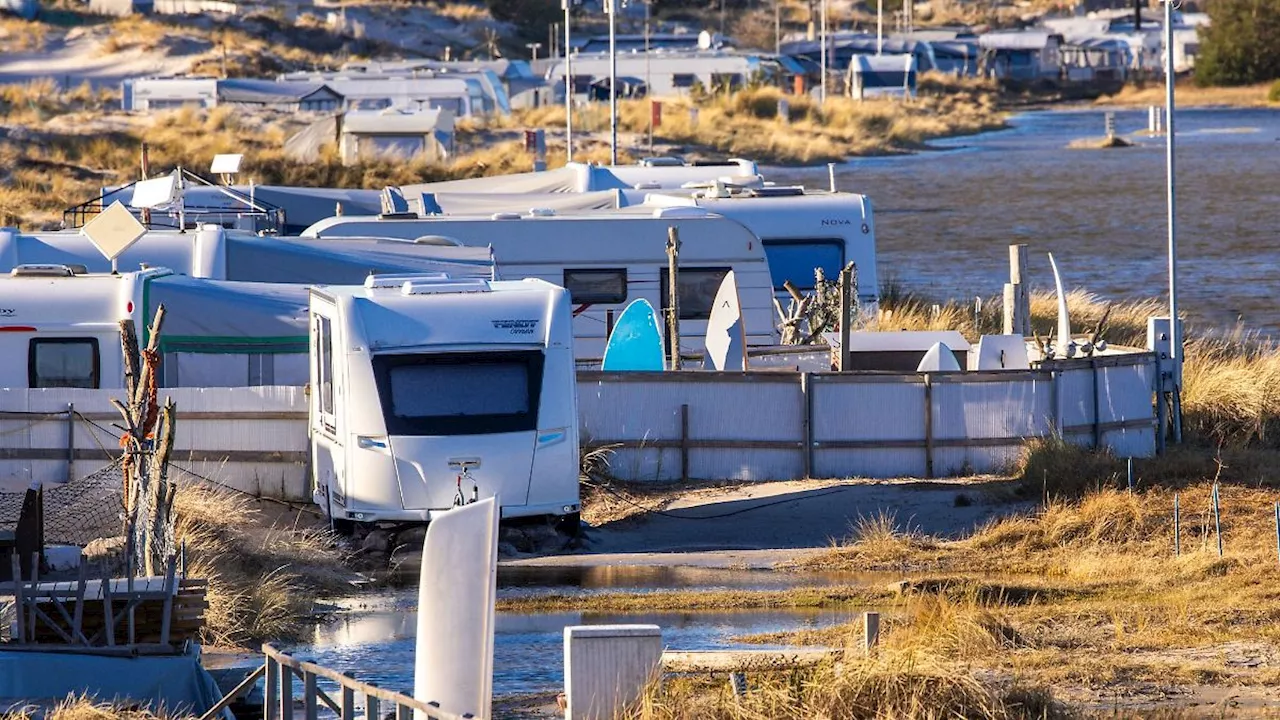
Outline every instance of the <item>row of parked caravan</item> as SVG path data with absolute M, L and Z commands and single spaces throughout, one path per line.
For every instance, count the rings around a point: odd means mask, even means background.
M 0 344 L 0 386 L 112 388 L 123 384 L 117 332 L 121 319 L 145 328 L 162 303 L 167 311 L 160 344 L 165 386 L 301 385 L 308 382 L 316 501 L 338 522 L 418 521 L 476 497 L 499 496 L 505 516 L 578 514 L 578 435 L 575 366 L 585 359 L 600 358 L 615 314 L 636 298 L 663 308 L 669 295 L 667 241 L 672 228 L 680 237 L 678 284 L 682 350 L 699 351 L 715 295 L 729 270 L 735 274 L 748 346 L 776 345 L 775 297 L 785 280 L 802 289 L 812 287 L 815 267 L 833 278 L 848 261 L 858 263 L 864 304 L 876 301 L 874 232 L 870 204 L 863 196 L 771 187 L 756 177 L 745 191 L 717 179 L 685 188 L 687 175 L 665 168 L 626 168 L 643 177 L 647 197 L 631 207 L 550 211 L 533 194 L 473 193 L 464 200 L 488 212 L 449 216 L 427 191 L 409 193 L 420 209 L 413 213 L 388 197 L 389 212 L 324 218 L 295 236 L 256 235 L 217 224 L 147 232 L 115 259 L 120 273 L 77 231 L 29 234 L 0 228 Z M 179 208 L 191 223 L 209 220 Z M 163 208 L 151 208 L 151 218 L 164 220 Z

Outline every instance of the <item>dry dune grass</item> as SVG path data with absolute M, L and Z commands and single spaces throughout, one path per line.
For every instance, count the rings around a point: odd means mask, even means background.
M 36 52 L 44 49 L 49 33 L 49 27 L 41 22 L 28 21 L 21 18 L 7 15 L 0 15 L 0 46 L 9 52 Z
M 807 96 L 788 95 L 773 87 L 751 87 L 729 95 L 713 95 L 694 102 L 687 98 L 664 99 L 661 122 L 654 132 L 656 142 L 697 146 L 724 154 L 744 156 L 771 163 L 804 164 L 841 160 L 849 156 L 905 152 L 922 147 L 927 140 L 939 137 L 973 133 L 1004 126 L 1002 117 L 995 106 L 996 88 L 978 82 L 954 82 L 948 78 L 930 77 L 921 83 L 920 97 L 913 101 L 871 99 L 861 102 L 845 97 L 830 97 L 824 109 Z M 643 137 L 649 131 L 650 101 L 623 101 L 619 103 L 620 130 Z M 545 106 L 521 112 L 507 122 L 514 127 L 564 127 L 563 107 Z M 608 131 L 608 104 L 596 103 L 574 116 L 577 128 L 597 132 Z M 789 121 L 778 118 L 778 103 L 785 99 L 789 104 Z
M 1051 720 L 1065 715 L 1047 689 L 1031 689 L 1014 684 L 983 682 L 964 669 L 931 653 L 888 651 L 869 659 L 847 656 L 839 663 L 825 663 L 815 668 L 768 675 L 756 680 L 743 699 L 735 697 L 724 682 L 683 677 L 655 685 L 627 717 L 631 720 L 739 720 L 745 718 L 767 718 L 779 720 L 806 720 L 810 718 L 839 718 L 843 720 L 878 720 L 884 718 L 913 718 L 923 720 L 966 718 L 977 720 L 1036 719 Z
M 299 525 L 269 525 L 249 497 L 209 485 L 182 485 L 175 501 L 178 539 L 186 544 L 189 561 L 188 575 L 209 579 L 207 619 L 204 640 L 220 646 L 242 646 L 254 640 L 294 639 L 307 622 L 315 597 L 349 592 L 351 574 L 344 569 L 343 558 L 326 532 Z
M 71 695 L 59 701 L 50 708 L 37 707 L 33 705 L 6 708 L 2 715 L 9 720 L 157 720 L 168 715 L 167 713 L 156 713 L 146 708 L 138 708 L 131 704 L 100 702 L 93 697 Z

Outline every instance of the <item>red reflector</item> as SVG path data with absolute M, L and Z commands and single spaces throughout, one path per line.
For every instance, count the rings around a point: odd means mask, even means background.
M 0 326 L 0 332 L 36 332 L 36 328 L 31 326 Z
M 131 314 L 132 313 L 134 308 L 134 304 L 130 300 L 127 304 L 126 308 L 126 312 Z

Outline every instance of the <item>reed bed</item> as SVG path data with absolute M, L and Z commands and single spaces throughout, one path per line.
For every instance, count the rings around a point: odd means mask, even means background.
M 221 646 L 247 646 L 255 641 L 296 639 L 312 617 L 314 598 L 350 593 L 352 575 L 329 533 L 301 523 L 269 522 L 250 497 L 208 484 L 182 484 L 175 500 L 176 538 L 187 546 L 189 576 L 208 578 L 205 642 Z

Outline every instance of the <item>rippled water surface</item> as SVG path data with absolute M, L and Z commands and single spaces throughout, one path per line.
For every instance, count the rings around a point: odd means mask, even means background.
M 839 188 L 868 194 L 876 208 L 880 274 L 941 299 L 999 295 L 1008 273 L 1008 243 L 1030 244 L 1032 281 L 1037 287 L 1053 287 L 1045 252 L 1055 253 L 1066 283 L 1113 298 L 1163 296 L 1167 289 L 1164 141 L 1127 135 L 1146 128 L 1146 110 L 1117 111 L 1117 131 L 1138 141 L 1137 147 L 1107 150 L 1067 150 L 1070 141 L 1103 135 L 1104 117 L 1102 110 L 1027 113 L 1014 118 L 1010 130 L 937 143 L 948 150 L 905 157 L 856 159 L 837 172 Z M 1195 320 L 1228 326 L 1241 317 L 1246 325 L 1280 335 L 1280 307 L 1273 299 L 1280 262 L 1280 110 L 1180 110 L 1176 116 L 1179 241 L 1179 288 L 1183 309 Z M 824 171 L 770 171 L 770 178 L 825 186 Z

